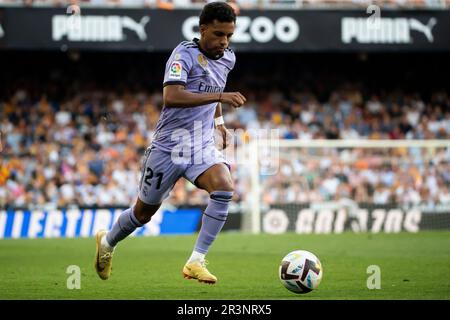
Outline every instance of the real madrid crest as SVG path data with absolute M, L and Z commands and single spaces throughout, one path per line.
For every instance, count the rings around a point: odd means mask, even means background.
M 200 65 L 204 68 L 206 68 L 208 64 L 208 62 L 206 58 L 203 54 L 199 54 L 198 57 L 198 61 Z

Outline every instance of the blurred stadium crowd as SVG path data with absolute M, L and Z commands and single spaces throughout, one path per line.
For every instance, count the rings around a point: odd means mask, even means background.
M 432 8 L 444 8 L 450 6 L 450 0 L 228 0 L 227 2 L 234 6 L 236 10 L 245 9 L 280 7 L 300 8 L 305 7 L 319 8 L 334 7 L 355 7 L 368 6 L 372 4 L 387 8 L 429 7 Z M 144 7 L 165 9 L 169 10 L 179 8 L 199 7 L 213 0 L 0 0 L 0 4 L 13 5 L 40 6 L 64 6 L 72 4 L 83 6 L 104 6 L 113 7 L 117 6 L 132 7 Z
M 400 148 L 346 149 L 330 148 L 309 149 L 299 148 L 280 148 L 279 158 L 265 161 L 278 165 L 277 174 L 261 176 L 264 203 L 312 203 L 350 199 L 362 203 L 382 204 L 421 205 L 433 207 L 437 204 L 450 204 L 450 148 Z M 431 100 L 425 101 L 418 95 L 388 95 L 382 98 L 376 95 L 364 97 L 361 91 L 351 84 L 333 91 L 325 102 L 319 103 L 314 95 L 299 92 L 299 96 L 290 101 L 274 90 L 265 99 L 251 102 L 248 107 L 226 115 L 230 124 L 234 122 L 234 126 L 278 128 L 283 139 L 420 139 L 450 139 L 450 96 L 444 92 L 436 92 L 431 95 Z M 245 195 L 250 188 L 248 172 L 247 168 L 237 166 L 238 187 L 241 195 Z
M 438 148 L 433 151 L 417 148 L 379 149 L 365 149 L 358 148 L 341 150 L 331 149 L 318 149 L 313 153 L 309 150 L 298 150 L 283 151 L 280 161 L 280 169 L 277 175 L 267 176 L 263 180 L 263 197 L 264 203 L 318 203 L 326 201 L 338 201 L 344 199 L 350 199 L 359 203 L 386 205 L 393 204 L 403 206 L 419 205 L 432 209 L 439 205 L 450 205 L 450 175 L 449 171 L 450 149 Z
M 70 205 L 93 206 L 128 205 L 134 201 L 140 176 L 140 159 L 152 138 L 162 105 L 161 85 L 148 86 L 134 86 L 119 81 L 108 87 L 102 79 L 72 79 L 68 67 L 66 76 L 63 71 L 52 81 L 41 77 L 11 81 L 0 94 L 0 123 L 2 155 L 0 162 L 0 206 L 66 206 Z M 247 77 L 235 78 L 253 86 L 241 86 L 248 99 L 246 106 L 236 110 L 224 106 L 225 121 L 229 129 L 277 128 L 284 139 L 450 139 L 450 96 L 447 90 L 435 90 L 424 96 L 419 93 L 395 90 L 384 92 L 372 91 L 359 82 L 349 81 L 344 73 L 331 82 L 324 78 L 332 90 L 313 90 L 301 84 L 286 91 L 273 87 L 259 88 L 258 83 L 262 77 L 247 73 Z M 276 175 L 263 177 L 264 203 L 310 202 L 348 198 L 367 203 L 387 204 L 450 203 L 450 149 L 427 150 L 421 149 L 364 150 L 360 149 L 319 149 L 314 153 L 310 150 L 295 148 L 280 151 L 279 170 Z M 174 204 L 206 204 L 207 194 L 183 179 L 175 186 L 169 201 Z M 249 193 L 250 183 L 248 166 L 233 165 L 236 190 L 234 201 L 246 200 Z M 237 137 L 238 145 L 252 138 L 244 134 Z

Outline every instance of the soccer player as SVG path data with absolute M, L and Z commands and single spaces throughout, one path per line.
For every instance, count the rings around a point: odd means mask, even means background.
M 233 185 L 229 165 L 214 144 L 214 128 L 219 132 L 223 142 L 229 134 L 223 122 L 221 103 L 226 103 L 238 108 L 246 102 L 246 98 L 239 92 L 223 92 L 228 74 L 235 66 L 235 54 L 228 46 L 235 28 L 236 16 L 232 8 L 224 2 L 212 2 L 204 6 L 200 16 L 200 38 L 181 42 L 173 51 L 166 65 L 163 87 L 164 106 L 159 119 L 151 146 L 146 151 L 144 156 L 138 198 L 133 206 L 122 213 L 110 231 L 100 230 L 96 235 L 96 245 L 95 268 L 100 278 L 106 280 L 111 276 L 112 259 L 115 246 L 139 227 L 147 223 L 160 207 L 163 200 L 167 198 L 176 181 L 183 177 L 190 181 L 199 188 L 207 191 L 210 196 L 207 207 L 202 217 L 202 224 L 192 253 L 183 268 L 182 272 L 185 278 L 213 284 L 218 280 L 206 267 L 205 256 L 227 219 L 229 203 L 233 195 Z

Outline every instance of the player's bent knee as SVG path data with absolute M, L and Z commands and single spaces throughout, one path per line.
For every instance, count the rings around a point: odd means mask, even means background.
M 156 213 L 159 208 L 161 204 L 154 204 L 156 205 L 147 204 L 138 199 L 134 208 L 134 214 L 136 218 L 141 224 L 145 224 L 149 222 L 150 221 L 152 216 Z
M 218 191 L 224 191 L 234 193 L 234 186 L 231 184 L 221 184 L 223 185 L 218 185 L 214 187 L 213 188 L 213 192 Z
M 151 219 L 151 218 L 156 212 L 157 211 L 149 210 L 142 209 L 140 210 L 136 210 L 134 211 L 136 219 L 142 224 L 144 224 L 148 223 Z
M 221 178 L 219 179 L 213 180 L 212 191 L 225 191 L 234 193 L 234 185 L 232 179 Z

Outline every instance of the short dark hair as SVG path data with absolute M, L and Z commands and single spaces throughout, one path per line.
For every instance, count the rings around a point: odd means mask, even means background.
M 236 23 L 236 15 L 233 8 L 225 2 L 212 2 L 205 5 L 200 15 L 200 25 L 212 23 L 215 20 L 222 22 L 231 22 Z

